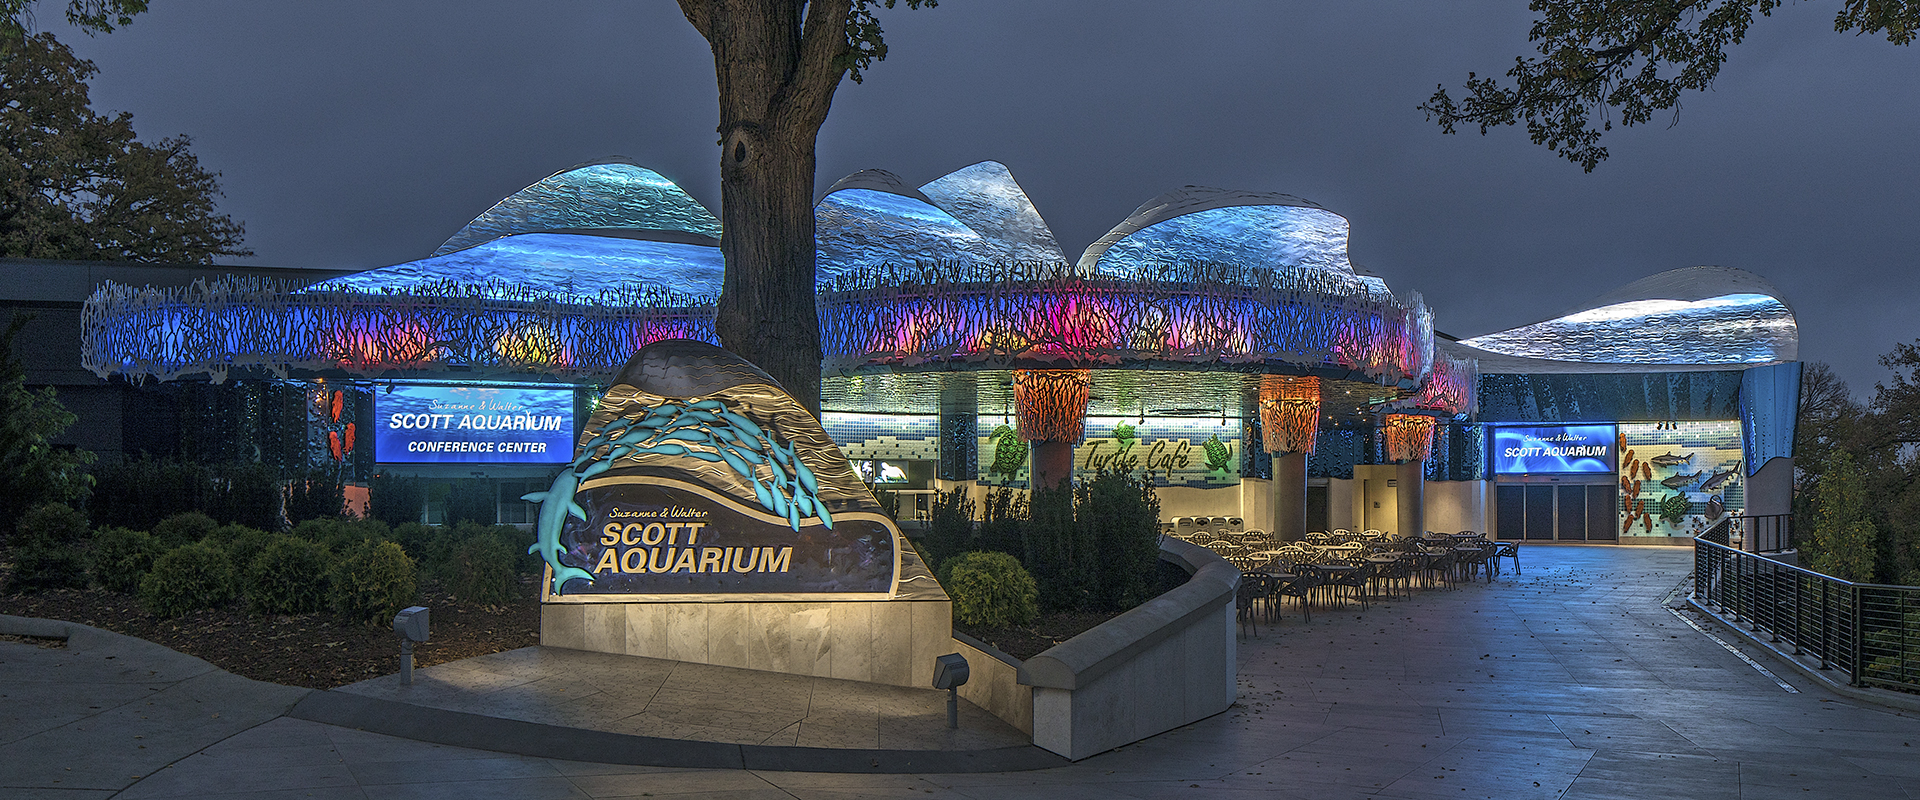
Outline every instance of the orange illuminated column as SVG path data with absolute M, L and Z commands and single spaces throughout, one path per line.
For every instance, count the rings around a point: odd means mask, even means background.
M 1417 536 L 1424 534 L 1424 486 L 1425 460 L 1430 457 L 1436 425 L 1435 419 L 1429 416 L 1405 414 L 1387 414 L 1381 418 L 1387 458 L 1399 465 L 1396 476 L 1399 534 Z
M 1082 438 L 1085 414 L 1089 401 L 1089 379 L 1087 370 L 1015 370 L 1014 375 L 1014 395 L 1020 439 L 1030 442 L 1032 488 L 1053 488 L 1067 481 L 1071 476 L 1074 449 Z
M 1320 422 L 1320 380 L 1314 377 L 1264 376 L 1260 388 L 1259 411 L 1265 450 L 1272 455 L 1274 537 L 1281 541 L 1300 541 L 1306 533 L 1306 505 L 1307 461 L 1315 445 Z

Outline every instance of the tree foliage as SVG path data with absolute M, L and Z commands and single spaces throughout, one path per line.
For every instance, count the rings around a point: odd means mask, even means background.
M 798 401 L 818 414 L 821 352 L 815 293 L 815 222 L 812 209 L 817 135 L 843 76 L 859 81 L 873 62 L 886 58 L 887 50 L 875 10 L 902 2 L 910 8 L 934 7 L 934 0 L 678 0 L 685 17 L 712 48 L 719 91 L 723 237 L 720 244 L 726 267 L 715 327 L 723 346 L 767 371 Z
M 109 33 L 132 22 L 133 16 L 147 10 L 147 0 L 68 0 L 64 12 L 68 23 L 88 34 Z M 11 48 L 24 38 L 34 22 L 33 10 L 38 0 L 0 0 L 0 53 Z
M 1869 515 L 1866 479 L 1848 452 L 1843 449 L 1834 451 L 1828 459 L 1818 490 L 1819 515 L 1810 544 L 1812 552 L 1811 568 L 1824 574 L 1851 581 L 1872 581 L 1875 577 L 1877 531 Z
M 1660 111 L 1678 112 L 1683 93 L 1708 89 L 1726 60 L 1728 48 L 1741 42 L 1758 17 L 1769 17 L 1782 0 L 1531 0 L 1529 7 L 1537 16 L 1529 35 L 1540 57 L 1518 57 L 1503 79 L 1469 74 L 1463 99 L 1456 101 L 1442 85 L 1420 108 L 1448 134 L 1476 125 L 1484 136 L 1492 127 L 1525 124 L 1532 141 L 1550 148 L 1590 173 L 1609 153 L 1599 141 L 1616 120 L 1624 127 L 1647 123 Z M 1841 0 L 1834 24 L 1836 31 L 1881 36 L 1897 46 L 1911 43 L 1920 27 L 1920 0 Z
M 56 446 L 50 441 L 66 431 L 78 418 L 59 403 L 52 387 L 26 388 L 24 364 L 12 354 L 15 338 L 32 317 L 16 313 L 0 336 L 0 532 L 10 529 L 23 510 L 46 503 L 76 504 L 84 499 L 92 482 L 85 469 L 94 461 L 94 455 L 84 450 Z
M 0 256 L 87 260 L 161 261 L 210 263 L 216 255 L 252 255 L 242 247 L 243 225 L 215 211 L 219 174 L 203 169 L 191 151 L 188 136 L 165 138 L 151 144 L 137 141 L 130 114 L 103 116 L 92 111 L 86 81 L 98 72 L 92 63 L 78 57 L 47 33 L 17 39 L 0 54 L 0 137 L 6 148 L 0 155 Z

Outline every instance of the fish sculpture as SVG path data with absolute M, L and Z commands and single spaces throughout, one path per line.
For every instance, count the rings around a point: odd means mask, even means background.
M 1679 489 L 1691 485 L 1707 473 L 1703 471 L 1687 474 L 1677 474 L 1660 481 L 1661 486 L 1671 489 Z
M 1694 454 L 1689 453 L 1683 456 L 1669 453 L 1653 457 L 1649 461 L 1652 465 L 1663 468 L 1672 467 L 1677 467 L 1684 464 L 1690 464 Z
M 582 482 L 611 468 L 615 460 L 646 454 L 687 457 L 714 463 L 723 463 L 753 485 L 756 500 L 765 509 L 787 519 L 789 526 L 798 532 L 803 518 L 817 517 L 828 530 L 834 527 L 832 514 L 818 498 L 819 484 L 811 469 L 802 462 L 791 443 L 782 444 L 752 420 L 729 409 L 715 399 L 681 404 L 668 402 L 647 409 L 644 418 L 611 422 L 584 445 L 574 461 L 559 471 L 548 491 L 524 494 L 521 499 L 540 504 L 536 540 L 527 553 L 539 555 L 553 570 L 553 593 L 560 594 L 563 583 L 574 578 L 594 579 L 586 570 L 564 564 L 558 559 L 565 551 L 559 540 L 569 515 L 586 521 L 586 513 L 573 499 Z
M 524 494 L 521 500 L 540 503 L 535 542 L 527 552 L 539 555 L 552 569 L 552 591 L 557 595 L 566 581 L 579 577 L 593 583 L 592 574 L 577 567 L 565 565 L 559 560 L 565 549 L 559 541 L 567 516 L 586 520 L 585 512 L 574 499 L 578 484 L 586 475 L 578 471 L 580 459 L 559 471 L 547 491 Z M 604 461 L 594 466 L 604 468 L 611 464 Z
M 1733 468 L 1723 472 L 1715 473 L 1701 485 L 1700 490 L 1710 492 L 1717 489 L 1737 474 L 1740 462 L 1736 462 Z

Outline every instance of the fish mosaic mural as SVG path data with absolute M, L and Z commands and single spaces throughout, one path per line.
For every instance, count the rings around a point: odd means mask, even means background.
M 1662 468 L 1675 467 L 1690 464 L 1693 457 L 1692 453 L 1682 455 L 1667 453 L 1648 459 L 1648 463 L 1654 467 Z
M 1619 424 L 1618 443 L 1622 457 L 1619 472 L 1620 504 L 1618 510 L 1621 536 L 1683 537 L 1695 535 L 1724 513 L 1740 513 L 1744 503 L 1740 422 L 1732 421 L 1685 421 Z
M 548 600 L 592 595 L 669 596 L 728 594 L 890 596 L 897 593 L 902 549 L 898 531 L 817 420 L 762 371 L 724 350 L 694 340 L 667 340 L 643 348 L 618 375 L 582 431 L 575 458 L 555 476 L 549 489 L 522 498 L 541 503 L 533 552 L 546 561 Z

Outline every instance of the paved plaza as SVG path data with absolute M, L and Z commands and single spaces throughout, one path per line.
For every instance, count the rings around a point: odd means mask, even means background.
M 1295 613 L 1241 641 L 1239 702 L 1230 711 L 1131 746 L 1065 766 L 999 773 L 875 774 L 625 766 L 439 745 L 286 716 L 306 693 L 241 679 L 145 642 L 79 628 L 66 649 L 0 641 L 0 795 L 24 798 L 470 798 L 653 797 L 836 798 L 873 797 L 1030 798 L 1132 797 L 1391 798 L 1920 798 L 1920 716 L 1831 694 L 1756 648 L 1745 648 L 1772 678 L 1684 622 L 1664 605 L 1692 564 L 1690 548 L 1525 546 L 1522 575 L 1448 589 L 1428 589 L 1396 602 L 1316 611 L 1310 625 Z M 925 717 L 924 697 L 908 692 L 901 717 Z M 523 710 L 538 693 L 524 690 L 512 699 Z M 841 686 L 827 685 L 827 696 L 844 703 Z M 805 710 L 768 707 L 788 716 Z

